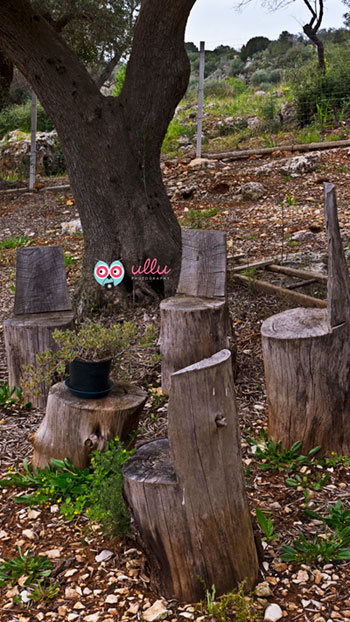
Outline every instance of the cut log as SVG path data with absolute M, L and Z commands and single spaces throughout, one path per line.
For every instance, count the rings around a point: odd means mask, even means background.
M 182 229 L 182 254 L 181 271 L 177 291 L 178 294 L 208 298 L 226 298 L 226 233 L 219 231 L 210 231 Z
M 146 392 L 131 384 L 116 384 L 107 397 L 94 400 L 77 398 L 70 393 L 63 383 L 58 383 L 51 388 L 48 399 L 45 417 L 36 433 L 31 437 L 34 447 L 34 453 L 32 461 L 33 468 L 42 468 L 49 464 L 51 458 L 63 459 L 68 458 L 74 466 L 81 468 L 87 467 L 89 463 L 89 454 L 95 449 L 102 451 L 110 440 L 116 436 L 129 448 L 133 446 L 140 416 L 147 397 Z
M 235 361 L 235 344 L 232 337 L 233 331 L 226 301 L 215 299 L 206 299 L 179 295 L 162 301 L 160 305 L 161 325 L 160 344 L 160 351 L 162 355 L 162 389 L 164 393 L 169 394 L 172 373 L 203 359 L 209 357 L 223 348 L 232 349 L 234 355 L 232 360 Z
M 16 260 L 16 286 L 14 310 L 15 315 L 62 311 L 72 311 L 66 280 L 66 273 L 64 264 L 63 251 L 61 247 L 29 247 L 27 248 L 17 249 Z
M 21 386 L 23 378 L 23 368 L 27 365 L 36 365 L 36 354 L 47 349 L 55 350 L 57 347 L 52 337 L 52 333 L 56 328 L 61 330 L 73 328 L 73 311 L 64 311 L 61 312 L 13 316 L 3 322 L 4 334 L 8 371 L 9 386 Z M 43 385 L 40 387 L 42 395 L 40 397 L 29 395 L 26 396 L 34 406 L 45 408 L 49 387 Z
M 241 282 L 259 291 L 277 296 L 286 302 L 292 302 L 296 304 L 304 305 L 305 307 L 326 308 L 327 306 L 327 301 L 303 294 L 299 292 L 292 291 L 289 289 L 275 285 L 266 281 L 248 277 L 240 274 L 234 274 L 232 278 L 236 281 Z
M 295 309 L 270 317 L 262 324 L 262 341 L 269 412 L 268 419 L 268 433 L 276 441 L 281 441 L 283 447 L 287 449 L 296 441 L 303 441 L 302 451 L 306 452 L 320 444 L 324 453 L 334 452 L 344 455 L 350 455 L 350 325 L 349 318 L 350 298 L 349 277 L 342 248 L 336 211 L 335 191 L 331 184 L 325 184 L 325 208 L 329 259 L 328 296 L 328 310 Z
M 235 401 L 230 351 L 223 350 L 211 357 L 173 374 L 169 407 L 169 442 L 164 439 L 145 444 L 130 458 L 124 467 L 125 494 L 132 512 L 134 530 L 147 555 L 151 570 L 151 585 L 162 595 L 184 601 L 196 602 L 204 596 L 203 581 L 208 590 L 214 583 L 218 595 L 231 590 L 246 578 L 248 589 L 253 587 L 257 579 L 258 567 L 257 551 L 245 489 L 240 447 L 239 429 Z

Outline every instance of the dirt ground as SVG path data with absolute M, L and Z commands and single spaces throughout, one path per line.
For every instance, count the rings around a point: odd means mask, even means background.
M 206 167 L 193 169 L 186 158 L 163 162 L 163 174 L 177 215 L 182 225 L 190 228 L 194 224 L 226 231 L 229 256 L 241 254 L 250 261 L 266 257 L 292 256 L 293 262 L 307 269 L 326 269 L 326 243 L 323 212 L 323 180 L 334 183 L 337 191 L 340 226 L 344 245 L 350 244 L 350 155 L 347 148 L 322 151 L 314 171 L 292 178 L 278 172 L 280 161 L 286 154 L 235 162 L 214 160 Z M 261 470 L 247 437 L 256 438 L 267 423 L 266 404 L 260 334 L 261 323 L 269 316 L 290 307 L 277 298 L 260 294 L 235 283 L 229 270 L 228 287 L 229 303 L 237 338 L 238 354 L 237 399 L 241 426 L 243 457 L 251 512 L 255 516 L 256 507 L 270 512 L 278 539 L 265 545 L 264 558 L 259 581 L 268 583 L 267 596 L 254 597 L 262 617 L 268 604 L 276 603 L 281 607 L 284 619 L 317 622 L 350 619 L 350 585 L 349 562 L 295 564 L 280 562 L 281 545 L 289 545 L 300 531 L 313 538 L 320 525 L 305 515 L 303 489 L 285 485 L 286 473 Z M 99 622 L 142 620 L 153 603 L 162 597 L 150 590 L 147 563 L 133 541 L 128 539 L 105 540 L 98 526 L 90 526 L 87 516 L 68 522 L 57 512 L 57 506 L 28 508 L 13 502 L 14 490 L 3 489 L 0 493 L 0 557 L 13 557 L 20 545 L 25 551 L 30 545 L 37 554 L 52 551 L 59 591 L 54 600 L 19 605 L 14 598 L 23 589 L 18 585 L 0 590 L 0 620 L 4 622 L 30 622 L 45 620 Z M 0 242 L 14 235 L 32 238 L 35 245 L 62 245 L 64 252 L 72 257 L 72 265 L 67 267 L 68 282 L 72 292 L 78 278 L 81 264 L 82 238 L 80 234 L 63 234 L 61 224 L 76 217 L 74 200 L 70 190 L 50 190 L 31 193 L 0 194 Z M 44 412 L 34 409 L 30 412 L 0 409 L 0 473 L 4 476 L 9 466 L 19 464 L 33 452 L 27 435 L 37 428 Z M 329 504 L 340 500 L 349 508 L 348 484 L 350 467 L 338 465 L 327 470 L 329 477 L 327 484 L 318 491 L 311 491 L 310 498 L 314 508 L 325 510 Z M 0 313 L 3 320 L 10 315 L 13 306 L 15 274 L 15 249 L 0 249 Z M 142 420 L 140 441 L 166 435 L 166 403 L 156 410 L 149 399 Z M 163 600 L 166 620 L 210 620 L 196 605 Z M 132 319 L 142 327 L 152 322 L 159 331 L 159 315 L 157 306 L 143 308 L 115 308 L 115 317 Z M 143 356 L 133 369 L 133 379 L 139 386 L 160 385 L 160 363 L 151 363 Z M 242 185 L 251 181 L 262 183 L 265 187 L 263 196 L 256 201 L 247 200 L 237 192 Z M 1 333 L 0 356 L 0 381 L 7 378 L 5 352 Z M 104 549 L 114 553 L 108 561 L 97 561 L 96 557 Z M 258 170 L 269 161 L 275 165 L 267 175 Z M 45 185 L 68 183 L 66 179 L 44 180 Z M 273 275 L 272 282 L 280 284 L 281 278 Z M 234 613 L 228 609 L 228 619 L 234 619 Z M 300 231 L 305 232 L 294 240 L 292 236 Z M 324 290 L 316 294 L 325 297 Z

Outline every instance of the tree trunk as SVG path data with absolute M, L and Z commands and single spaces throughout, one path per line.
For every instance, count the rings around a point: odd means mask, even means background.
M 336 452 L 341 455 L 349 455 L 350 449 L 350 282 L 340 236 L 336 206 L 334 187 L 327 183 L 325 187 L 326 202 L 325 209 L 328 244 L 328 310 L 302 308 L 290 310 L 268 318 L 261 327 L 266 386 L 269 408 L 268 435 L 281 442 L 283 447 L 287 449 L 297 441 L 303 441 L 302 452 L 306 452 L 320 444 L 324 453 Z
M 58 383 L 51 388 L 48 400 L 45 417 L 36 433 L 30 439 L 35 447 L 32 462 L 34 468 L 43 468 L 50 462 L 51 458 L 63 459 L 68 458 L 75 467 L 82 468 L 88 467 L 89 461 L 89 454 L 95 449 L 103 451 L 109 441 L 117 435 L 127 448 L 131 448 L 135 442 L 135 434 L 143 406 L 147 398 L 147 393 L 132 384 L 116 384 L 110 394 L 102 399 L 81 399 L 74 396 L 70 393 L 63 383 Z
M 10 88 L 12 81 L 14 72 L 14 68 L 13 64 L 10 59 L 5 56 L 0 49 L 0 112 L 7 104 L 9 100 L 9 94 Z
M 204 596 L 203 583 L 209 590 L 214 583 L 218 595 L 230 591 L 242 581 L 247 580 L 247 589 L 251 589 L 257 580 L 258 558 L 245 488 L 241 457 L 238 419 L 236 409 L 230 352 L 223 350 L 210 357 L 173 374 L 169 407 L 169 442 L 165 439 L 144 444 L 124 466 L 125 493 L 133 515 L 135 531 L 146 552 L 151 568 L 151 583 L 155 589 L 168 598 L 196 602 Z
M 118 98 L 103 97 L 81 62 L 40 13 L 33 12 L 26 0 L 4 0 L 0 7 L 0 44 L 30 82 L 42 104 L 54 122 L 63 149 L 73 191 L 82 223 L 85 244 L 84 281 L 85 292 L 94 285 L 93 266 L 99 259 L 109 263 L 120 258 L 125 267 L 126 275 L 122 283 L 126 291 L 168 293 L 173 292 L 178 279 L 181 251 L 180 230 L 163 185 L 160 168 L 160 150 L 164 136 L 177 104 L 185 92 L 189 76 L 189 63 L 183 43 L 186 20 L 195 0 L 144 0 L 135 27 L 134 41 L 123 90 Z M 133 278 L 132 266 L 143 265 L 147 258 L 156 258 L 158 264 L 171 270 L 168 281 L 158 278 L 145 280 Z
M 304 32 L 310 40 L 316 47 L 318 56 L 318 65 L 321 72 L 325 73 L 326 69 L 324 53 L 324 46 L 322 42 L 317 35 L 316 31 L 310 24 L 306 24 L 303 28 Z

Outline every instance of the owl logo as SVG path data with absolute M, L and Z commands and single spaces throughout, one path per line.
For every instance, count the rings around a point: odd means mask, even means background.
M 102 261 L 98 261 L 94 268 L 94 277 L 97 282 L 102 286 L 109 290 L 118 285 L 123 279 L 125 274 L 125 270 L 123 264 L 119 261 L 115 261 L 110 264 L 110 266 L 106 263 Z

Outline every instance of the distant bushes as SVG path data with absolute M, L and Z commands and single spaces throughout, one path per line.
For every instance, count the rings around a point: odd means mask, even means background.
M 281 78 L 281 72 L 279 69 L 275 69 L 268 73 L 266 70 L 261 69 L 254 72 L 251 77 L 251 82 L 253 86 L 260 86 L 263 84 L 271 84 L 271 83 L 275 84 L 280 82 Z
M 350 115 L 350 51 L 349 47 L 346 52 L 333 57 L 325 73 L 318 71 L 314 63 L 312 68 L 310 64 L 295 77 L 294 90 L 298 121 L 301 127 L 312 123 L 316 118 L 322 125 L 326 125 L 343 120 L 348 119 Z
M 9 132 L 18 129 L 24 132 L 30 132 L 31 124 L 31 101 L 27 101 L 26 103 L 9 107 L 3 110 L 0 115 L 0 138 L 4 137 Z M 54 125 L 39 102 L 38 107 L 38 131 L 50 131 L 54 129 Z

